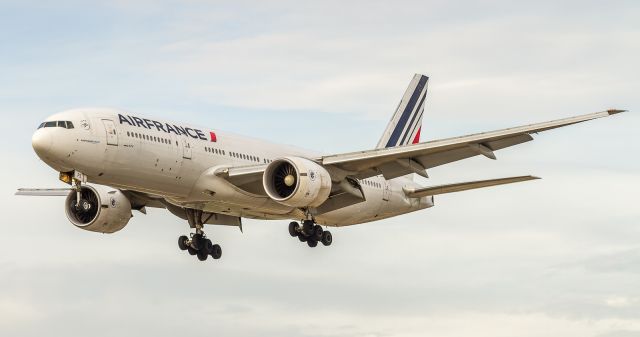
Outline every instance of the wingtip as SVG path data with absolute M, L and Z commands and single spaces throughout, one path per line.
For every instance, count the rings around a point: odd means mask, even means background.
M 615 109 L 608 109 L 607 112 L 610 115 L 618 114 L 619 113 L 626 112 L 629 110 Z

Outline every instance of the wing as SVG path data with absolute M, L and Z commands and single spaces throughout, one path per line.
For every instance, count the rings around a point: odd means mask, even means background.
M 27 196 L 68 196 L 72 189 L 70 188 L 39 188 L 41 189 L 33 188 L 20 188 L 14 195 Z
M 496 160 L 495 151 L 533 140 L 532 134 L 608 116 L 625 111 L 613 109 L 605 111 L 545 122 L 458 137 L 444 139 L 410 145 L 361 151 L 327 156 L 311 159 L 326 168 L 330 173 L 334 182 L 342 182 L 348 177 L 359 179 L 363 179 L 382 174 L 387 180 L 413 173 L 427 177 L 427 169 L 479 155 Z M 262 164 L 237 167 L 226 167 L 216 170 L 215 174 L 226 179 L 232 184 L 245 191 L 260 195 L 266 195 L 262 186 L 262 176 L 267 166 Z M 424 193 L 433 193 L 432 189 Z
M 405 187 L 403 189 L 404 193 L 410 198 L 418 198 L 437 195 L 457 192 L 500 185 L 521 182 L 531 180 L 540 179 L 539 177 L 531 176 L 520 176 L 516 177 L 502 178 L 497 179 L 485 180 L 468 182 L 434 186 L 421 188 Z
M 331 173 L 338 172 L 345 176 L 351 176 L 362 179 L 381 174 L 387 179 L 391 179 L 412 173 L 416 173 L 426 177 L 426 169 L 435 167 L 479 155 L 483 155 L 491 159 L 496 159 L 495 151 L 532 140 L 532 134 L 608 116 L 619 113 L 625 110 L 608 110 L 605 111 L 540 123 L 475 134 L 464 136 L 438 140 L 411 145 L 382 149 L 378 149 L 326 156 L 317 160 L 324 166 L 338 168 Z
M 162 198 L 149 195 L 145 193 L 138 192 L 127 190 L 121 190 L 127 197 L 130 201 L 133 209 L 146 214 L 146 207 L 161 208 L 167 208 Z M 74 191 L 72 188 L 21 188 L 14 194 L 20 196 L 67 196 Z

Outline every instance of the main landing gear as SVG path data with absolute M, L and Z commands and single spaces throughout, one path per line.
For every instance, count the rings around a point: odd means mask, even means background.
M 200 210 L 186 209 L 187 218 L 191 227 L 196 229 L 196 233 L 191 233 L 189 237 L 184 235 L 179 237 L 178 242 L 179 249 L 183 251 L 188 251 L 188 254 L 197 256 L 198 260 L 205 261 L 210 256 L 214 259 L 220 259 L 222 255 L 222 250 L 219 244 L 213 244 L 211 240 L 207 238 L 202 229 L 203 225 L 202 216 L 203 212 Z
M 320 241 L 324 246 L 330 246 L 332 243 L 332 236 L 331 232 L 323 230 L 322 227 L 316 224 L 311 220 L 306 220 L 302 222 L 302 226 L 296 222 L 291 222 L 289 225 L 289 234 L 293 237 L 297 237 L 302 242 L 306 242 L 309 247 L 316 247 Z

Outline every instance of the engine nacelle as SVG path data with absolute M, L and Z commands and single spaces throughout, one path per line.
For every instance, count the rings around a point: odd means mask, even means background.
M 332 182 L 330 174 L 321 166 L 310 160 L 297 157 L 286 157 L 274 161 L 267 166 L 263 176 L 263 185 L 266 192 L 272 199 L 282 204 L 293 207 L 317 207 L 327 200 L 331 191 Z
M 77 194 L 74 190 L 67 196 L 65 203 L 65 212 L 67 217 L 72 224 L 81 229 L 95 232 L 106 233 L 114 233 L 124 228 L 127 224 L 132 216 L 131 211 L 131 204 L 127 197 L 119 190 L 105 186 L 99 185 L 83 185 L 81 188 L 81 200 L 80 205 L 76 206 Z

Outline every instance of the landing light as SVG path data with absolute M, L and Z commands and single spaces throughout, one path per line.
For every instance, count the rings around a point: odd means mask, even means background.
M 72 176 L 70 173 L 66 172 L 60 172 L 59 178 L 61 181 L 70 185 L 72 184 Z

